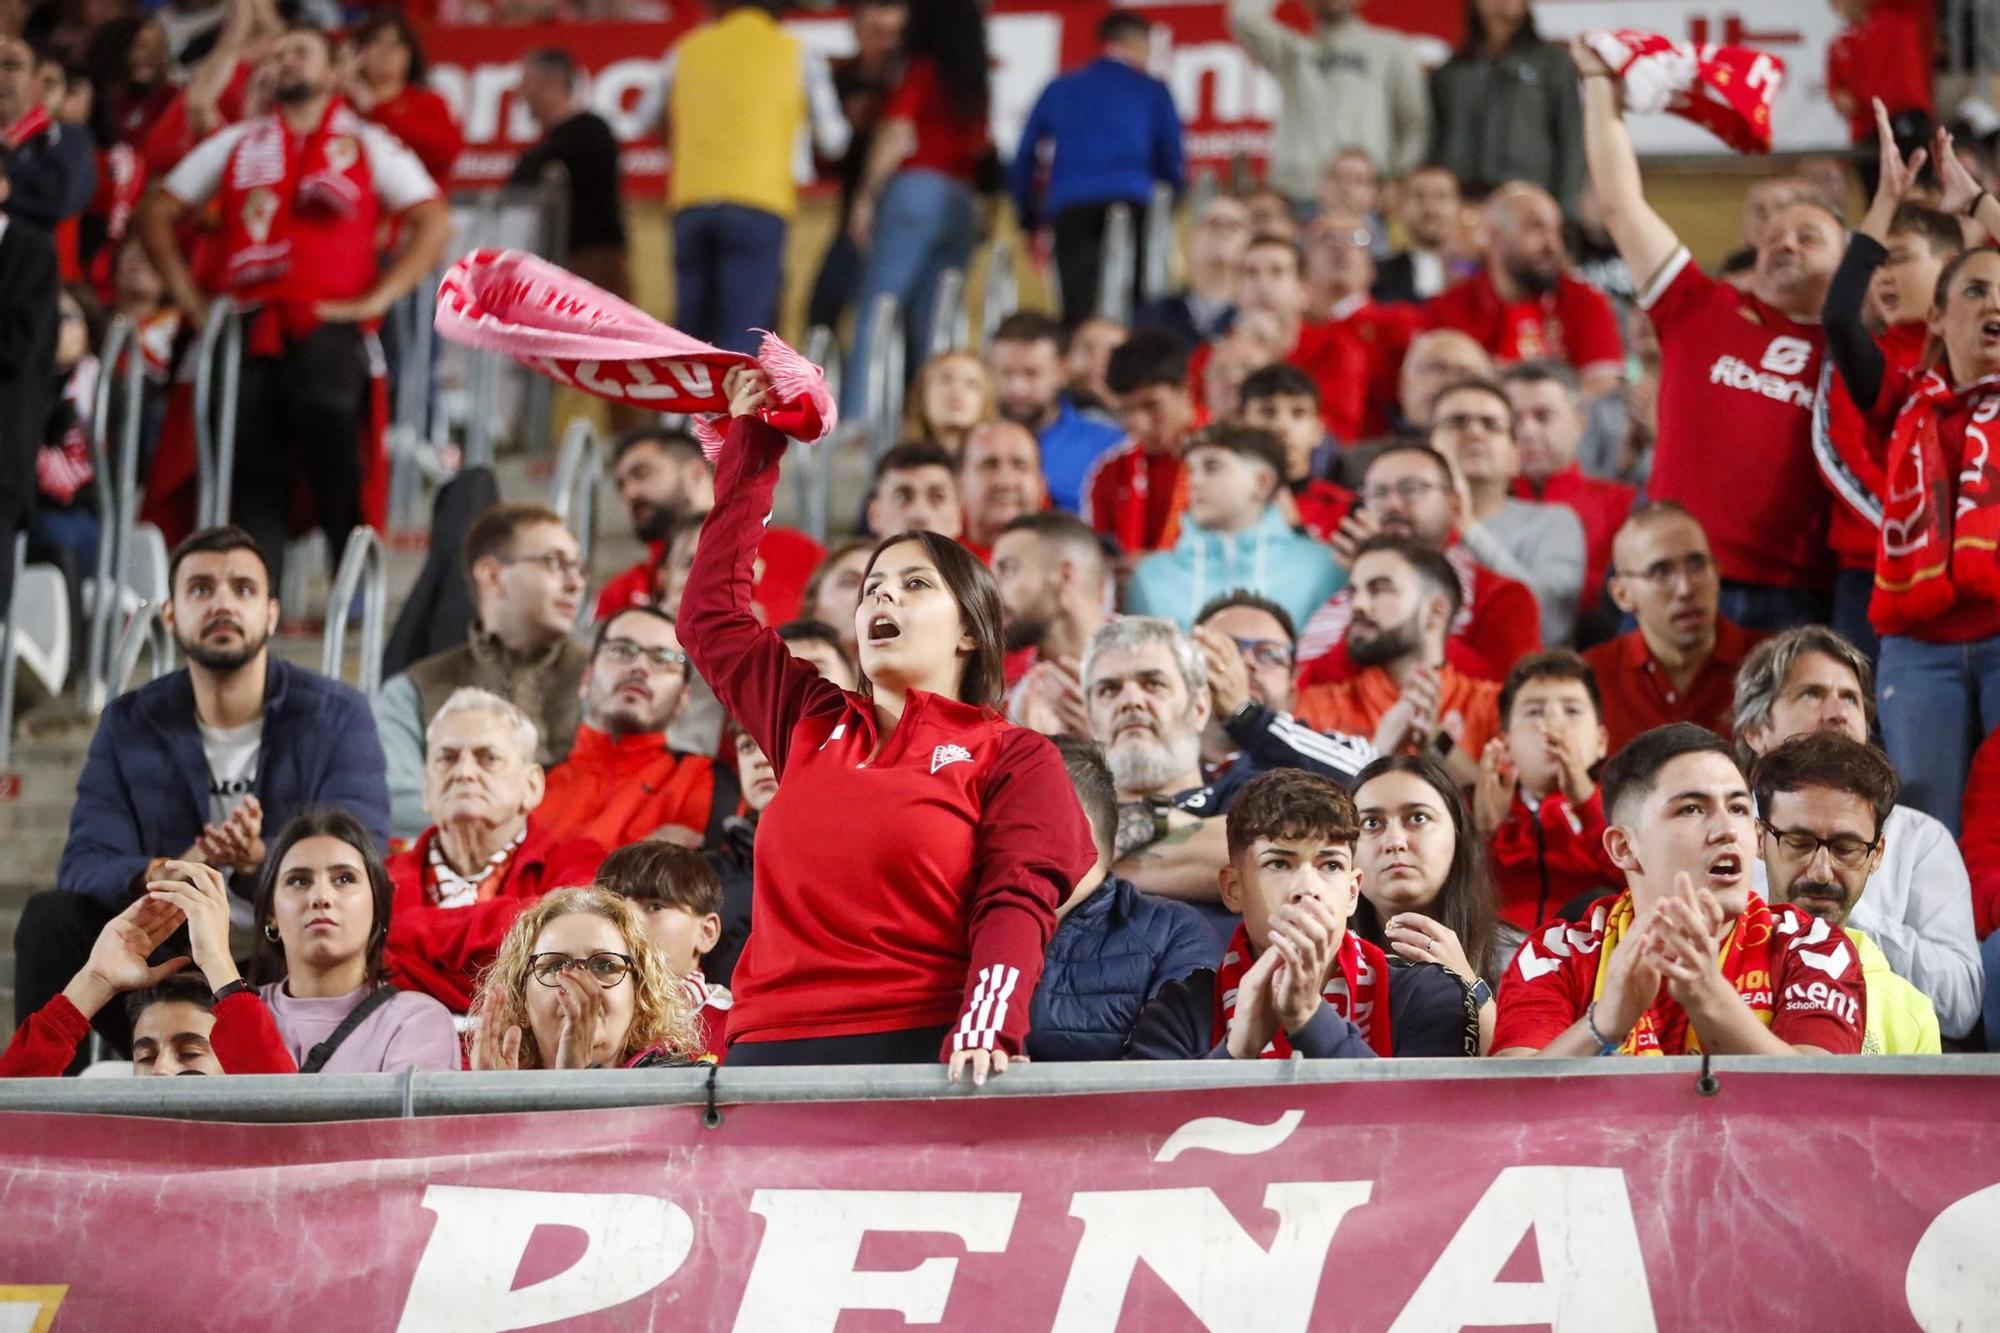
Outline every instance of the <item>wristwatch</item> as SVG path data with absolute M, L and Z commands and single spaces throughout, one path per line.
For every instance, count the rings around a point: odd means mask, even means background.
M 227 998 L 239 993 L 253 993 L 253 988 L 249 982 L 240 977 L 227 983 L 213 992 L 212 1001 L 218 1005 Z
M 1465 987 L 1474 1002 L 1476 1008 L 1482 1008 L 1494 999 L 1492 990 L 1488 982 L 1482 977 L 1476 979 Z

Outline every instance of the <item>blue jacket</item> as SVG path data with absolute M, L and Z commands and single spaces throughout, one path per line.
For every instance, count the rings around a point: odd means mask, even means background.
M 119 697 L 105 710 L 88 750 L 57 875 L 58 888 L 91 896 L 117 909 L 130 901 L 138 877 L 153 856 L 178 856 L 192 846 L 210 817 L 210 775 L 198 725 L 190 676 L 183 669 Z M 296 814 L 315 807 L 342 808 L 360 820 L 386 855 L 389 819 L 384 759 L 368 704 L 356 690 L 272 656 L 268 660 L 261 744 L 253 790 L 263 808 L 263 835 L 267 842 Z
M 1197 970 L 1217 967 L 1224 945 L 1197 912 L 1182 903 L 1143 894 L 1129 881 L 1112 877 L 1062 919 L 1047 950 L 1043 973 L 1032 1000 L 1027 1050 L 1035 1060 L 1113 1060 L 1121 1058 L 1130 1032 L 1143 1009 L 1165 985 Z
M 1401 1058 L 1475 1056 L 1478 1048 L 1478 1013 L 1469 993 L 1454 976 L 1436 963 L 1405 965 L 1397 961 L 1389 967 L 1391 1045 L 1393 1054 Z M 1216 1031 L 1215 996 L 1217 972 L 1204 968 L 1163 988 L 1133 1028 L 1126 1058 L 1160 1060 L 1227 1059 L 1226 1032 Z M 1376 1058 L 1363 1032 L 1324 1003 L 1304 1027 L 1289 1037 L 1296 1052 L 1307 1058 Z
M 1281 604 L 1299 626 L 1347 582 L 1328 545 L 1290 528 L 1274 506 L 1268 506 L 1257 525 L 1241 533 L 1223 536 L 1185 520 L 1174 548 L 1142 559 L 1125 592 L 1125 609 L 1129 614 L 1165 617 L 1187 630 L 1203 605 L 1216 596 L 1242 587 Z
M 1177 196 L 1185 182 L 1182 125 L 1167 85 L 1143 71 L 1110 57 L 1102 57 L 1052 81 L 1038 98 L 1023 129 L 1009 175 L 1009 186 L 1025 229 L 1072 207 L 1127 201 L 1142 206 L 1150 200 L 1155 182 L 1165 182 Z M 1043 206 L 1037 209 L 1033 191 L 1043 143 L 1053 145 Z
M 1126 437 L 1121 427 L 1100 417 L 1079 411 L 1072 399 L 1065 393 L 1058 401 L 1058 417 L 1039 433 L 1044 474 L 1052 504 L 1068 513 L 1081 513 L 1084 482 L 1097 459 L 1120 443 Z

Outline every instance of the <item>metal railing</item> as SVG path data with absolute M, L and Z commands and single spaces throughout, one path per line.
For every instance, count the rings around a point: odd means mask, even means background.
M 813 446 L 798 446 L 806 450 L 807 457 L 787 469 L 787 474 L 797 479 L 801 499 L 798 509 L 803 527 L 815 541 L 826 544 L 830 522 L 830 502 L 833 466 L 837 449 L 838 435 L 833 435 Z M 807 360 L 822 367 L 832 399 L 838 404 L 841 392 L 842 360 L 836 334 L 830 326 L 816 325 L 807 332 L 803 354 Z
M 862 367 L 866 376 L 863 419 L 870 467 L 897 441 L 901 430 L 906 378 L 906 358 L 902 310 L 894 294 L 885 292 L 876 296 L 868 346 L 863 349 Z
M 1137 241 L 1133 211 L 1130 205 L 1118 202 L 1107 210 L 1101 251 L 1097 316 L 1129 325 L 1133 308 L 1132 276 L 1136 260 Z
M 605 444 L 593 423 L 586 418 L 576 417 L 569 421 L 551 479 L 550 507 L 577 538 L 580 559 L 587 571 L 590 565 L 595 541 L 597 493 L 605 475 Z
M 225 524 L 230 519 L 242 364 L 243 324 L 241 309 L 225 296 L 212 301 L 196 347 L 197 362 L 194 389 L 194 433 L 197 480 L 196 528 Z M 219 371 L 221 383 L 219 400 L 215 381 Z
M 965 270 L 953 267 L 940 274 L 929 334 L 928 355 L 933 356 L 966 348 L 969 341 L 968 317 L 966 307 L 967 285 Z
M 110 667 L 110 697 L 118 697 L 131 688 L 141 654 L 151 648 L 153 671 L 150 679 L 158 679 L 175 669 L 179 661 L 174 638 L 163 621 L 159 603 L 147 602 L 128 620 L 117 644 Z
M 363 695 L 373 696 L 381 687 L 388 604 L 386 556 L 379 536 L 366 526 L 351 530 L 330 590 L 322 650 L 321 673 L 335 680 L 344 679 L 343 668 L 348 625 L 357 595 L 361 603 L 361 627 L 356 685 Z
M 998 325 L 1018 310 L 1019 298 L 1014 249 L 1006 240 L 996 238 L 989 246 L 982 291 L 979 351 L 983 357 L 989 348 Z
M 84 703 L 93 715 L 111 699 L 110 672 L 115 637 L 114 618 L 121 608 L 139 506 L 137 475 L 144 415 L 145 366 L 135 327 L 127 317 L 114 317 L 105 336 L 90 431 L 92 457 L 98 480 L 97 497 L 100 527 L 90 620 L 87 632 Z M 114 415 L 117 423 L 117 448 L 111 443 Z
M 1175 200 L 1172 190 L 1164 183 L 1155 183 L 1147 211 L 1142 271 L 1139 276 L 1139 305 L 1149 305 L 1168 296 L 1172 290 L 1171 259 L 1175 243 Z

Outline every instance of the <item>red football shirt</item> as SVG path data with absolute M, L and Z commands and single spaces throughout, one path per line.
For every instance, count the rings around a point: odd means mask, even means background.
M 1662 350 L 1657 439 L 1648 495 L 1680 503 L 1703 525 L 1724 579 L 1791 589 L 1825 587 L 1830 575 L 1827 528 L 1830 497 L 1819 479 L 1811 445 L 1811 422 L 1825 338 L 1818 326 L 1796 322 L 1774 308 L 1703 273 L 1682 247 L 1643 288 L 1638 301 L 1653 319 Z
M 1509 363 L 1546 358 L 1564 360 L 1581 374 L 1622 365 L 1623 347 L 1615 312 L 1602 292 L 1567 274 L 1560 276 L 1554 289 L 1542 295 L 1508 302 L 1498 293 L 1488 272 L 1482 271 L 1446 289 L 1421 307 L 1424 327 L 1457 329 L 1477 340 L 1498 362 Z
M 1365 394 L 1360 434 L 1355 437 L 1339 436 L 1345 443 L 1376 438 L 1392 432 L 1392 416 L 1399 403 L 1400 375 L 1409 344 L 1420 326 L 1421 308 L 1406 303 L 1386 304 L 1365 298 L 1351 310 L 1337 311 L 1327 327 L 1345 332 L 1360 346 L 1365 357 Z
M 1283 360 L 1311 377 L 1318 391 L 1323 424 L 1336 440 L 1350 444 L 1369 437 L 1367 407 L 1370 378 L 1376 373 L 1367 346 L 1354 327 L 1343 323 L 1302 323 L 1296 343 Z M 1189 388 L 1198 409 L 1209 410 L 1205 395 L 1205 373 L 1215 344 L 1203 343 L 1193 351 L 1189 363 Z M 1400 353 L 1396 365 L 1400 371 Z
M 1877 3 L 1861 21 L 1841 31 L 1829 45 L 1826 72 L 1828 93 L 1845 92 L 1853 99 L 1856 108 L 1849 118 L 1850 142 L 1874 148 L 1877 135 L 1871 100 L 1880 97 L 1892 116 L 1911 109 L 1932 115 L 1933 105 L 1929 59 L 1920 27 L 1911 15 Z
M 1582 653 L 1595 674 L 1602 700 L 1602 717 L 1612 753 L 1645 730 L 1675 722 L 1693 722 L 1728 738 L 1732 733 L 1734 682 L 1743 659 L 1765 635 L 1746 631 L 1726 619 L 1718 618 L 1715 649 L 1684 690 L 1676 688 L 1667 672 L 1651 655 L 1641 631 L 1636 629 Z

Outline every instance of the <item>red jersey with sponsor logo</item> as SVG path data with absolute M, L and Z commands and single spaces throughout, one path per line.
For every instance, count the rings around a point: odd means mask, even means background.
M 1771 1011 L 1770 1032 L 1783 1041 L 1845 1055 L 1860 1053 L 1865 1020 L 1865 991 L 1858 955 L 1843 932 L 1789 904 L 1771 905 L 1770 973 L 1767 977 L 1745 976 L 1738 982 L 1748 1004 Z M 1607 922 L 1619 894 L 1594 902 L 1582 925 L 1558 920 L 1527 940 L 1501 978 L 1493 1051 L 1519 1047 L 1541 1050 L 1581 1019 L 1595 997 Z
M 1510 301 L 1500 296 L 1488 272 L 1482 271 L 1446 289 L 1421 307 L 1424 328 L 1455 329 L 1475 339 L 1497 362 L 1508 363 L 1547 358 L 1562 360 L 1583 373 L 1622 365 L 1623 349 L 1615 312 L 1606 297 L 1590 285 L 1564 273 L 1548 293 Z
M 755 926 L 733 971 L 729 1042 L 830 1038 L 950 1024 L 941 1054 L 963 1049 L 1020 1051 L 1056 908 L 1096 860 L 1092 835 L 1053 743 L 985 708 L 913 690 L 893 731 L 881 734 L 872 702 L 827 683 L 747 611 L 755 549 L 775 490 L 786 438 L 752 417 L 734 420 L 716 472 L 716 496 L 685 592 L 678 626 L 693 663 L 735 719 L 769 756 L 781 784 L 759 819 L 754 875 Z
M 1701 272 L 1685 249 L 1678 250 L 1640 294 L 1640 304 L 1652 317 L 1662 348 L 1657 440 L 1648 495 L 1682 504 L 1703 525 L 1724 579 L 1785 588 L 1824 588 L 1830 575 L 1827 529 L 1830 497 L 1817 475 L 1810 434 L 1825 338 L 1818 326 L 1799 323 L 1759 300 Z
M 1856 407 L 1845 381 L 1829 363 L 1822 370 L 1820 396 L 1814 417 L 1813 444 L 1821 475 L 1835 496 L 1830 512 L 1829 543 L 1843 569 L 1873 569 L 1879 537 L 1886 451 L 1896 405 L 1879 389 L 1876 408 L 1887 407 L 1887 417 Z M 1929 333 L 1923 321 L 1909 321 L 1888 328 L 1874 339 L 1885 361 L 1885 384 L 1899 372 L 1911 372 L 1924 355 Z

